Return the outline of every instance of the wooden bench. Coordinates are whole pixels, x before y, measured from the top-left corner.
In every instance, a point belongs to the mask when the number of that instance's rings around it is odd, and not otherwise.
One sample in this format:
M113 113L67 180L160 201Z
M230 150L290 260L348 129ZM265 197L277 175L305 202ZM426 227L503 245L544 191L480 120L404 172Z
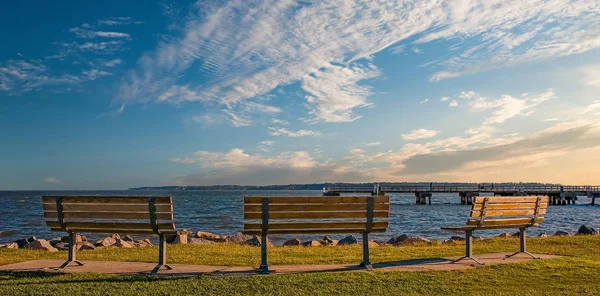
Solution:
M476 196L471 210L469 218L465 226L451 227L441 227L445 230L456 231L464 231L466 235L466 255L454 261L455 262L465 259L470 259L482 265L484 265L472 256L472 234L474 230L505 229L512 228L519 229L520 239L520 251L505 257L509 258L517 254L523 253L535 258L532 254L526 251L526 230L528 227L537 226L543 221L547 210L549 200L549 196L521 197L484 197Z
M319 197L295 196L273 197L256 197L252 196L244 198L244 219L246 220L243 233L261 236L261 259L260 272L268 274L267 253L267 234L311 234L322 233L326 234L339 233L349 234L353 233L362 234L363 244L363 260L361 265L371 270L372 266L369 260L368 234L374 232L385 232L388 225L389 211L389 196L369 196Z
M69 233L69 258L58 270L64 269L72 263L83 265L80 261L76 261L76 234L81 232L88 233L114 233L137 234L155 234L159 236L159 256L158 265L152 270L152 274L157 273L160 268L172 269L166 262L166 246L165 235L176 234L173 211L172 198L168 197L108 196L43 196L44 219L51 230Z

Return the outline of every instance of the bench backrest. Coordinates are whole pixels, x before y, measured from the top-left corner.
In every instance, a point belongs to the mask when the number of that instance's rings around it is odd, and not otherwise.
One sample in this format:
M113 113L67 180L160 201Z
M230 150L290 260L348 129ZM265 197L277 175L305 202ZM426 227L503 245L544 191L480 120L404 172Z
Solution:
M148 234L159 234L166 231L175 229L172 201L172 197L149 197L127 196L120 197L112 196L42 196L44 217L48 226L54 231L78 232Z
M244 225L244 233L259 235L264 232L270 234L335 233L360 233L385 232L388 225L389 211L389 196L346 196L320 197L294 196L272 197L252 197L244 197L244 219L247 220Z
M484 227L497 227L515 225L530 226L534 226L542 222L547 210L549 200L549 196L512 197L489 197L477 196L475 198L467 225L474 225Z

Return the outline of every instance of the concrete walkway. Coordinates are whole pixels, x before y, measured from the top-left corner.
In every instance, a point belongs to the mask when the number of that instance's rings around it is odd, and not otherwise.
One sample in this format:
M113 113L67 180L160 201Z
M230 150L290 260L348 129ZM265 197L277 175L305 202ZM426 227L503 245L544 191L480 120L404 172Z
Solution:
M459 257L450 257L446 258L435 258L379 263L373 265L375 271L428 271L451 270L461 270L481 267L468 259L453 264L451 261ZM155 267L156 263L132 262L88 261L83 261L84 266L71 265L62 272L71 273L94 273L130 275L135 274L148 274ZM242 275L258 275L255 267L236 267L178 264L169 264L173 267L172 271L164 269L158 272L158 276L188 276L211 275L215 276ZM366 271L356 265L342 264L333 264L329 265L270 265L271 274L290 274L320 272ZM36 260L0 266L0 271L40 271L57 272L56 268L62 264L64 260ZM485 264L484 266L517 262L526 262L534 259L522 253L510 259L504 259L508 253L477 254L476 258ZM558 258L561 256L549 255L536 255L544 259Z

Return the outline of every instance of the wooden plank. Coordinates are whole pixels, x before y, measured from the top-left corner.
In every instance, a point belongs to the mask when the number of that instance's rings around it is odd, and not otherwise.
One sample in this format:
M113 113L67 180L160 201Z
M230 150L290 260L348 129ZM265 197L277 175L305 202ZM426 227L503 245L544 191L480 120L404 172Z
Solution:
M278 205L269 205L269 212L281 212L300 211L304 212L319 211L361 211L359 210L367 211L367 206L366 202L361 204L300 204ZM243 207L245 212L262 212L262 205L252 204L247 204ZM378 210L389 211L389 204L382 203L378 203L373 205L374 210Z
M499 203L535 203L537 200L537 196L532 196L524 197L520 196L516 197L494 197L476 196L474 202L475 203L483 203L483 202L485 198L489 198L488 204ZM548 196L542 196L542 201L540 202L546 202L550 199L549 198Z
M514 210L521 209L521 210L528 209L535 209L536 203L502 203L498 204L488 204L487 207L488 210L510 210L510 209ZM482 204L476 204L473 206L473 210L481 210L482 208ZM541 203L540 205L540 209L545 209L548 207L548 203Z
M269 230L267 234L307 234L326 233L324 234L331 233L360 233L364 232L364 228L360 229L310 229L300 230L296 229L286 230ZM261 235L261 230L250 230L242 232L245 234L256 235ZM370 233L379 233L387 231L385 228L374 228Z
M481 227L475 225L469 226L444 227L441 228L444 230L458 231L475 230L479 230L500 229L511 229L516 228L514 229L522 228L535 227L539 226L539 223L537 223L533 225L529 224L519 224L497 225L489 225Z
M357 212L353 212L347 211L349 212L281 212L269 213L269 219L328 219L351 218L359 218L366 219L367 215L366 211ZM261 219L261 212L245 212L244 215L244 219L251 220ZM389 217L389 211L373 211L374 218L385 218Z
M137 212L67 212L63 212L65 219L71 218L88 219L121 219L125 220L129 219L136 220L150 219L149 213ZM174 220L173 213L161 212L155 214L158 220ZM44 212L44 218L57 218L58 216L54 210L50 212Z
M309 204L313 203L318 204L326 204L349 203L366 203L368 196L270 196L266 198L268 198L270 204ZM256 196L248 196L244 197L244 204L262 204L262 197ZM374 203L389 203L389 196L374 196Z
M151 230L143 230L121 229L108 229L110 230L105 229L83 228L70 228L71 231L79 233L109 233L132 234L156 234ZM177 230L161 230L162 233L169 234L173 234L177 233ZM64 232L61 228L50 228L51 231L60 232Z
M506 225L523 224L531 223L533 219L533 217L531 218L521 218L499 219L485 219L483 225L490 226ZM468 220L466 225L477 225L479 224L479 220ZM540 223L545 219L542 217L538 217L536 221L536 223Z
M519 216L531 216L535 215L535 209L531 209L529 210L487 210L486 213L486 217L498 217ZM471 212L471 217L480 217L482 213L481 211L475 211ZM542 215L546 214L546 209L539 209L538 215Z
M66 203L62 205L64 211L78 211L95 212L93 211L102 212L148 212L149 210L148 204L126 204L122 205L118 204L96 204L86 203L80 204ZM156 212L169 212L173 211L172 204L156 204ZM44 203L42 208L46 211L56 211L56 203Z
M152 223L130 223L108 222L89 222L65 221L67 228L83 228L106 229L135 229L142 230L140 229L148 230L152 229ZM159 229L175 229L175 223L157 223ZM46 221L47 225L52 228L60 228L59 222L55 221Z
M294 223L269 223L269 229L274 230L289 229L358 229L366 229L366 222L296 222ZM244 230L258 230L262 229L262 223L245 223L244 226ZM373 228L388 228L388 221L374 221L373 224Z
M131 204L142 203L148 204L149 197L145 196L62 196L62 203L101 203L124 204ZM155 197L155 204L172 204L172 197ZM56 202L56 196L43 196L42 198L44 203L51 203Z

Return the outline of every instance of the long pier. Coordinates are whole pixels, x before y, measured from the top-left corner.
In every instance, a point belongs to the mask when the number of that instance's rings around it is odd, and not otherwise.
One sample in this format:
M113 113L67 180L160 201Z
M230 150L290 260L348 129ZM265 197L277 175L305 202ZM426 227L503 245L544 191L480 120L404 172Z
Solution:
M472 204L472 197L481 195L512 196L545 195L550 196L550 203L554 205L560 205L575 204L576 200L581 196L590 198L590 205L596 205L596 198L600 198L600 186L523 186L517 185L509 186L503 185L499 186L489 185L457 186L436 185L432 183L428 186L385 185L374 184L371 186L331 186L323 189L323 196L338 196L345 193L365 193L373 195L382 195L386 193L414 193L416 204L431 204L431 200L434 193L458 193L462 204Z

